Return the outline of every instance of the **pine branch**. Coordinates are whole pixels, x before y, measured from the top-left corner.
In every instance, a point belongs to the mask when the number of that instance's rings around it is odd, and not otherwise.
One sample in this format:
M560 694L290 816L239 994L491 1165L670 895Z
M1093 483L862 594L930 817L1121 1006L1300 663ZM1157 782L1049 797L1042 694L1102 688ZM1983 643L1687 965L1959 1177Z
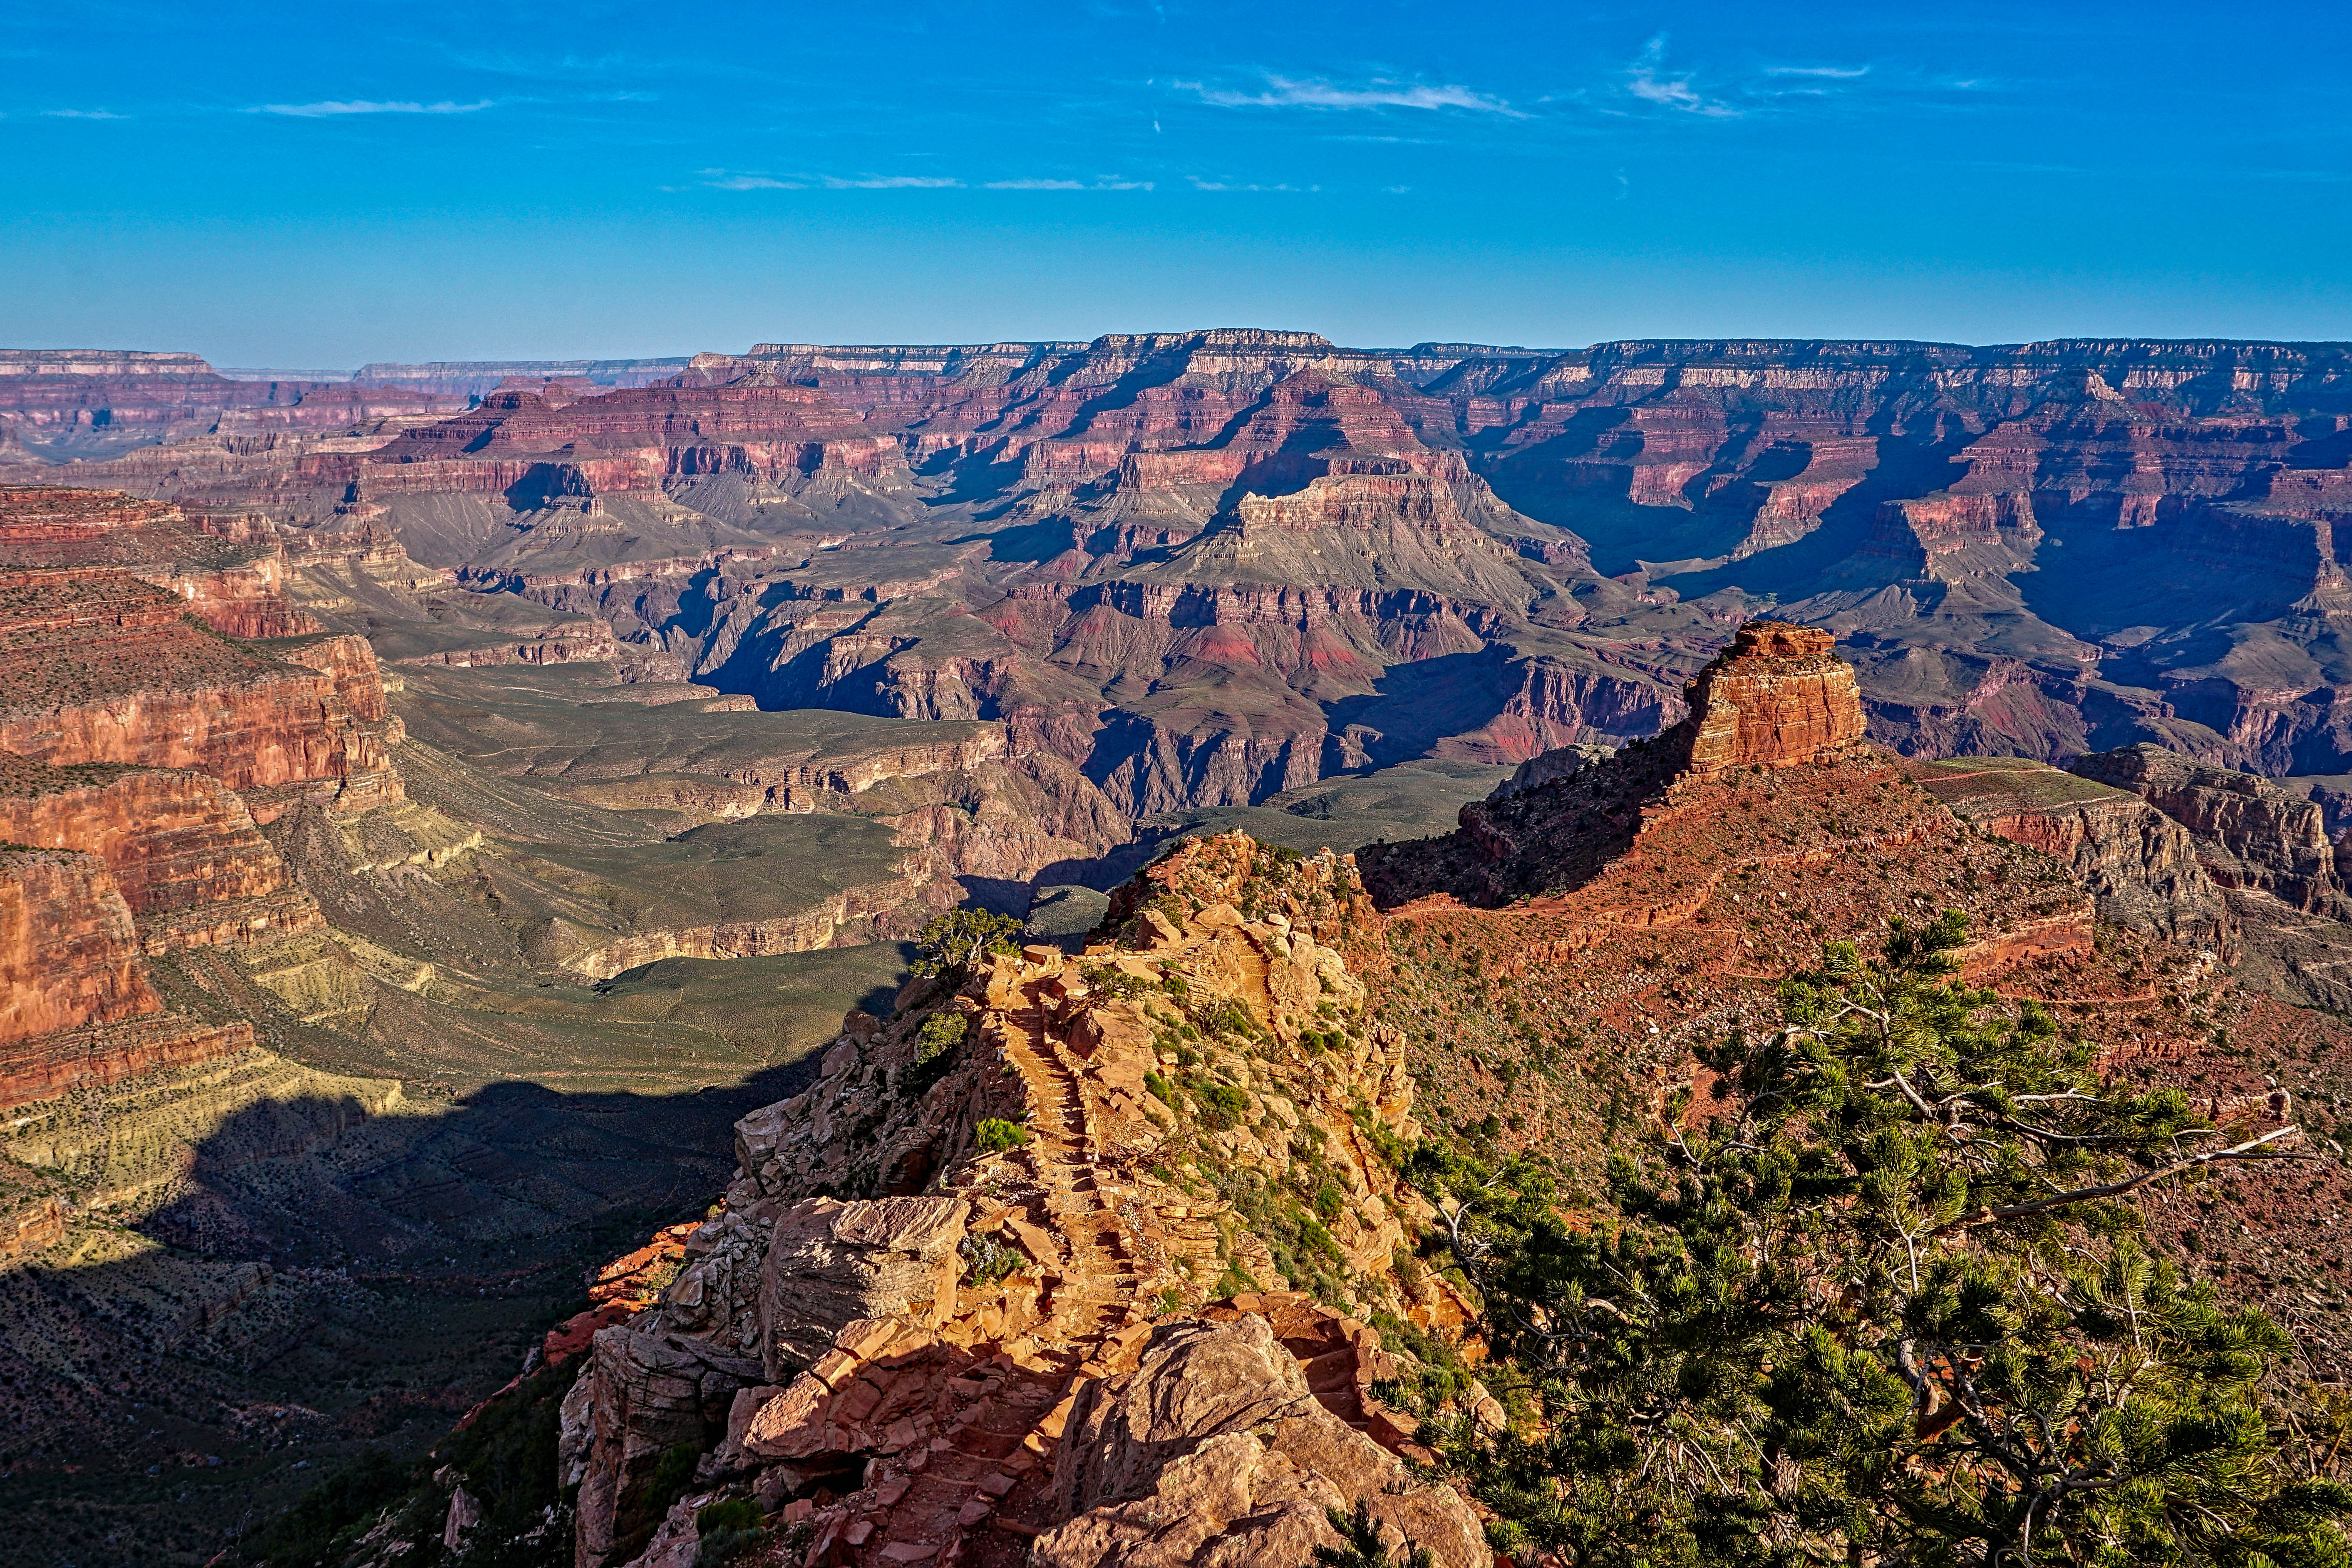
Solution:
M1985 1224L2033 1215L2076 1204L2123 1194L2152 1183L2209 1163L2244 1159L2296 1159L2307 1156L2258 1152L2274 1141L2301 1131L2291 1124L2228 1149L2209 1152L2114 1183L2067 1191L2025 1204L1976 1209L1927 1234L1939 1236Z

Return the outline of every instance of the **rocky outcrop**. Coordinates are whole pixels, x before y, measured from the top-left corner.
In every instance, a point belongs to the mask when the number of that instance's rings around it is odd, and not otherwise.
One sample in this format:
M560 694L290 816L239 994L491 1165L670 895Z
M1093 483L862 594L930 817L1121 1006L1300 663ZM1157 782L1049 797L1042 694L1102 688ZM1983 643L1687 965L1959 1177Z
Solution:
M1367 886L1384 909L1441 910L1507 906L1540 916L1549 929L1543 945L1558 956L1618 943L1633 933L1684 930L1739 917L1727 911L1757 887L1835 860L1898 858L1943 868L2007 857L1984 855L1948 809L1914 783L1900 759L1861 740L1852 675L1818 632L1766 622L1753 626L1690 688L1691 715L1668 732L1581 766L1571 752L1530 787L1505 788L1461 808L1458 832L1423 841L1375 845L1360 852ZM1978 933L1961 959L1979 976L2047 956L2086 953L2094 947L2095 900L2068 872L2046 859L2011 883L2008 866L1970 902ZM1937 897L1949 908L1950 891L1937 870ZM1892 912L1881 887L1867 900Z
M1852 667L1834 656L1831 633L1774 621L1755 621L1741 627L1729 648L1704 669L1685 692L1692 716L1669 737L1668 743L1685 751L1690 773L1701 775L1743 767L1773 769L1811 762L1863 740L1864 724Z
M398 797L387 748L400 738L363 644L323 653L315 642L295 647L296 659L276 658L192 623L179 596L123 573L79 570L0 574L0 748L54 766L102 763L201 771L245 795L257 821L272 819L292 797L316 791L359 806ZM325 671L298 661L304 654L329 665Z
M832 1347L835 1337L852 1321L904 1313L924 1327L940 1327L953 1312L961 1264L958 1255L971 1205L959 1199L906 1197L845 1204L830 1198L807 1199L776 1216L762 1268L760 1300L762 1357L772 1382L807 1368Z
M101 858L95 855L13 847L0 851L0 1043L13 1044L38 1035L156 1012L162 1005L149 984L130 910Z
M1452 1568L1487 1568L1493 1560L1475 1516L1459 1495L1439 1481L1415 1482L1397 1458L1345 1424L1311 1396L1302 1370L1263 1316L1244 1315L1224 1323L1187 1322L1158 1328L1144 1344L1135 1371L1084 1385L1074 1404L1055 1463L1053 1501L1068 1521L1038 1538L1031 1561L1053 1568L1101 1568L1308 1562L1328 1535L1327 1511L1365 1500L1381 1527Z
M279 853L261 835L242 800L216 780L199 773L90 764L60 770L0 752L0 842L94 852L101 858L137 923L144 950L157 955L173 946L240 944L321 924L316 902L292 884Z
M2231 960L2239 953L2239 921L2200 861L2197 841L2185 826L2131 793L2025 759L1962 758L1913 765L1910 775L1957 816L1979 829L2033 847L2062 862L2095 898L2101 920L2213 950Z
M2194 761L2155 745L2145 743L2076 759L2071 771L2083 777L2135 794L2194 835L2204 868L2221 888L2263 892L2296 910L2342 919L2352 915L2321 806L2268 780Z
M1014 1551L1058 1528L1067 1561L1096 1561L1126 1529L1091 1474L1218 1500L1195 1534L1257 1526L1279 1545L1333 1542L1322 1507L1369 1493L1382 1519L1475 1542L1468 1509L1442 1488L1413 1486L1382 1443L1402 1444L1407 1422L1381 1408L1373 1387L1400 1370L1376 1333L1336 1307L1259 1284L1306 1284L1338 1300L1376 1279L1417 1322L1458 1326L1463 1303L1425 1274L1403 1284L1393 1261L1420 1207L1380 1153L1381 1139L1413 1131L1395 1042L1369 1035L1357 1019L1364 993L1330 945L1368 912L1344 860L1280 857L1238 835L1189 846L1126 889L1112 914L1124 935L1074 960L1042 945L996 957L957 993L929 980L909 985L890 1024L853 1013L809 1091L742 1120L726 1213L687 1239L684 1265L653 1311L596 1331L594 1361L567 1406L563 1474L581 1482L578 1554L592 1568L648 1551L667 1563L693 1551L695 1510L717 1497L749 1495L787 1524L806 1523L805 1561L883 1565ZM691 1444L703 1452L688 1493L656 1519L650 1480L662 1455ZM1266 1184L1245 1214L1221 1194L1209 1172L1251 1171ZM1181 1386L1196 1394L1175 1424L1138 1422ZM1284 1428L1261 1442L1239 1405L1252 1399Z

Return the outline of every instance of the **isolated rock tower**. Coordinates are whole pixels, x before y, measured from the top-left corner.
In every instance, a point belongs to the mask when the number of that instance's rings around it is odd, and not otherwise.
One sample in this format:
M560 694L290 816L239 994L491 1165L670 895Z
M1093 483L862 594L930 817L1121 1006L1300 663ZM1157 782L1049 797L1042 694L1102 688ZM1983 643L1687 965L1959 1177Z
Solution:
M1863 740L1865 729L1853 668L1832 653L1833 637L1828 631L1761 619L1740 627L1731 647L1711 662L1685 689L1692 714L1685 728L1689 752L1685 773L1705 775L1740 766L1785 767L1799 764Z

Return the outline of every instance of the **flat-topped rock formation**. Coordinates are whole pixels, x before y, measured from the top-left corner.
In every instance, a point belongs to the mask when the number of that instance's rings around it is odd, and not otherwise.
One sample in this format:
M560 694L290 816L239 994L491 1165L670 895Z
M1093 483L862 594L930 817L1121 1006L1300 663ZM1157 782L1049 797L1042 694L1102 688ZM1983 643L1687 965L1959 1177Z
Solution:
M237 380L223 376L194 353L102 350L68 351L0 350L0 422L51 459L103 456L144 443L180 439L234 424L250 429L335 429L372 417L453 412L464 399L396 387L361 388L347 383Z
M1702 670L1686 693L1687 770L1702 776L1743 767L1780 768L1814 761L1864 740L1864 723L1853 668L1832 651L1834 639L1829 632L1765 619L1742 626L1730 647Z

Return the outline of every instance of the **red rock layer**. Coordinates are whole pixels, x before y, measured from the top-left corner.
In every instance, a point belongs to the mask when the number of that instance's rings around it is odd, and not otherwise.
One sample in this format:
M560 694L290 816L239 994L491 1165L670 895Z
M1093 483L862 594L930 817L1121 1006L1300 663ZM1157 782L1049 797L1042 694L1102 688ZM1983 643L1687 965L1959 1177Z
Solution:
M314 618L292 604L287 595L287 554L283 544L267 524L252 518L192 520L176 506L136 498L121 491L48 487L0 487L0 569L107 568L123 571L179 595L193 615L217 632L246 639L310 635L322 629Z
M1741 628L1731 647L1705 668L1686 691L1693 712L1688 742L1688 768L1701 774L1743 766L1776 768L1796 765L1863 740L1864 725L1853 669L1832 652L1833 638L1829 632L1772 621L1756 621Z
M165 932L180 939L170 945L210 944L219 940L240 941L322 923L316 904L290 882L278 852L260 835L244 801L216 780L199 773L87 766L64 771L0 752L0 840L38 847L92 851L101 858L152 948Z
M168 1068L193 1065L251 1047L257 1043L252 1025L241 1020L217 1026L179 1013L155 1013L109 1024L94 1024L18 1039L0 1038L0 1110L44 1100L79 1089L113 1083Z
M94 854L19 848L0 849L0 1046L51 1033L156 1013L162 1005L147 982L131 914L101 858Z
M346 672L343 678L233 642L191 622L180 598L133 577L114 572L0 573L0 748L56 766L97 762L202 771L249 797L257 819L268 820L306 786L336 795L355 784L351 804L399 796L387 750L399 737L396 721L371 721L361 715L385 711L371 654L343 639L322 654L315 644L294 651Z

